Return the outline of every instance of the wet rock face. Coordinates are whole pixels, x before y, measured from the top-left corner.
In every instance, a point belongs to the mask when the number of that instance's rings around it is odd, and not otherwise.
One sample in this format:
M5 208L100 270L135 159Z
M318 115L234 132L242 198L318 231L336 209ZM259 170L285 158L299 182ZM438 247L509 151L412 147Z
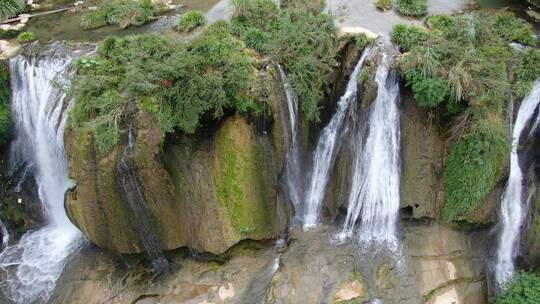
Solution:
M258 135L247 121L240 117L232 117L225 120L213 136L199 141L187 139L169 147L162 153L160 149L161 134L149 113L140 112L137 117L137 138L133 152L134 166L158 235L164 251L187 246L202 252L222 253L242 239L269 239L277 237L286 228L288 216L278 195L277 173L273 171L273 149L267 139ZM66 137L66 152L71 176L77 183L76 188L66 195L66 207L69 217L85 234L89 240L101 247L124 253L137 253L143 250L127 207L118 190L118 181L115 173L121 152L118 147L107 155L100 155L97 151L91 137L84 133L76 134L68 129Z
M168 252L169 260L183 267L173 267L171 273L156 277L145 271L133 257L123 261L95 248L87 248L67 268L60 279L54 298L58 303L89 304L106 302L113 303L156 303L237 303L241 304L262 303L300 303L304 304L327 303L362 303L379 298L387 304L408 303L433 303L480 304L487 303L484 264L484 252L477 247L484 246L477 240L489 238L484 232L473 234L455 231L438 225L404 227L403 251L399 252L385 252L381 249L366 253L353 241L338 245L333 239L336 228L324 226L305 232L300 229L293 229L288 247L278 249L274 244L258 242L240 243L219 258L225 263L209 261L196 261L182 251ZM127 269L125 263L133 266L131 270Z

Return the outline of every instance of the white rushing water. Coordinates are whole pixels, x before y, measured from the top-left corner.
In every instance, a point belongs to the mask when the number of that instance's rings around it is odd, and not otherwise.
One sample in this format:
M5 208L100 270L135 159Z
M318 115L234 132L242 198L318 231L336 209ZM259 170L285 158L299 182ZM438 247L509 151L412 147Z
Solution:
M399 111L397 105L399 93L399 87L398 80L395 74L389 73L390 63L387 54L383 54L382 61L377 70L375 79L378 86L377 97L370 107L368 126L368 135L362 148L361 127L355 137L356 147L355 157L353 166L352 183L347 214L343 229L340 235L341 239L351 237L358 219L361 218L360 233L360 242L368 242L387 243L391 245L396 244L396 224L398 217L400 201L399 191L400 187L400 162L400 126Z
M496 280L501 288L511 279L515 269L514 261L517 254L520 232L525 216L524 207L525 201L523 193L523 174L519 165L519 161L518 148L520 136L531 120L540 101L540 80L537 80L532 90L529 94L523 101L519 109L513 130L512 147L510 158L510 175L504 192L501 199L501 205L500 216L502 228L499 239L495 272Z
M7 271L6 293L16 303L31 303L47 301L63 269L66 258L80 246L82 238L78 229L71 224L64 211L64 194L72 184L68 176L67 165L63 148L64 127L67 119L67 114L72 104L65 104L66 95L59 87L58 83L67 81L64 76L72 61L68 58L51 58L29 59L19 56L10 61L12 92L12 111L15 128L15 140L12 147L11 163L24 163L31 168L38 187L39 197L48 223L42 229L30 231L23 235L19 243L8 247L0 256L0 267Z
M370 52L369 46L364 51L353 72L350 77L345 93L338 102L337 109L330 122L323 130L320 136L313 158L313 170L311 174L311 178L305 200L303 221L304 219L304 229L309 229L314 227L318 224L320 210L325 193L325 189L328 182L330 170L334 161L337 143L347 110L352 102L356 102L358 88L357 79L365 60Z
M286 97L287 105L288 120L290 132L289 131L290 136L289 145L286 157L285 172L285 179L288 193L297 214L300 212L301 204L301 199L303 195L303 186L300 169L301 162L300 155L298 124L298 101L296 96L294 93L286 74L281 65L278 64L278 68L283 85Z

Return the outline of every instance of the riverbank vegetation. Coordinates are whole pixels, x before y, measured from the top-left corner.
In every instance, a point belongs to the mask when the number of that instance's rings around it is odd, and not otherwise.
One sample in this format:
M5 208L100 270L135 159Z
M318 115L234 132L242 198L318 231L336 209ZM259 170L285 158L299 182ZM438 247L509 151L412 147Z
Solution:
M412 26L399 25L394 28L392 39L406 52L401 61L400 67L407 85L411 87L417 101L423 107L435 109L450 126L448 135L449 151L444 173L446 200L443 217L446 221L466 219L467 212L478 208L499 179L510 148L504 120L505 104L515 96L522 97L529 91L535 78L539 75L538 49L530 49L523 53L510 45L511 41L530 45L534 43L533 32L530 25L510 14L498 15L476 13L453 16L433 16L427 20L428 29Z
M399 14L406 16L415 17L419 17L427 15L428 11L428 7L427 0L396 0L396 9Z
M194 10L185 13L179 18L176 27L177 30L184 33L188 33L191 32L197 28L206 24L207 21L206 18L202 12Z
M141 25L155 18L155 17L159 10L158 4L151 0L104 0L97 4L97 7L89 8L81 20L81 26L86 29L92 29L101 27L107 25L117 25L121 28L125 28L131 25Z

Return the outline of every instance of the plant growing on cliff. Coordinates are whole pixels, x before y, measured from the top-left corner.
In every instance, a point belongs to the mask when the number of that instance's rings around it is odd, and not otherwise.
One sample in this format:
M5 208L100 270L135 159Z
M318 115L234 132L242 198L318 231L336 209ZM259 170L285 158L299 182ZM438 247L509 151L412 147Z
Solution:
M524 272L518 272L515 276L513 281L507 288L505 292L496 300L496 304L513 304L517 303L524 304L531 304L538 303L538 299L540 299L540 278L537 274Z
M515 91L517 96L523 98L529 93L532 88L534 81L540 77L540 50L532 48L528 48L523 56L520 64L517 70L517 78L515 86Z
M206 18L202 12L195 10L191 10L182 15L178 20L176 27L177 30L181 32L186 33L190 32L201 26L205 25L207 21Z
M504 124L504 113L505 105L511 95L522 95L529 89L537 75L537 61L534 54L529 51L523 55L508 44L513 41L531 42L532 37L531 26L511 15L496 16L483 13L475 13L455 16L434 16L427 19L428 30L402 25L395 26L392 36L394 41L399 44L404 51L409 51L401 58L400 67L407 84L412 90L419 105L430 108L442 106L441 113L450 126L449 139L450 147L444 173L446 200L443 217L446 221L465 219L467 213L479 207L487 195L494 187L500 177L501 167L509 150Z
M125 28L131 25L141 25L153 19L160 8L151 0L107 0L100 3L97 9L92 9L88 10L81 20L81 26L86 29L94 29L108 24L113 25L117 25L121 28Z
M249 91L254 80L254 69L251 64L251 59L244 50L242 43L230 35L227 24L220 22L208 27L203 33L188 44L178 42L173 39L153 34L138 35L121 38L109 37L98 46L98 56L80 59L77 64L78 72L73 88L73 93L78 100L69 118L72 127L85 129L95 136L99 151L107 153L117 144L120 133L124 131L126 115L130 103L152 112L164 132L172 132L178 130L189 133L194 132L199 125L202 116L208 114L217 119L224 115L226 108L242 112L256 109L256 105L249 96Z
M26 5L25 1L21 0L2 0L0 3L0 21L2 21L19 13L23 11L24 10Z
M9 83L10 85L9 68L7 62L3 60L0 60L0 146L6 145L8 143L11 136L11 132L12 128L11 124L10 97L10 90Z
M332 67L335 63L333 51L335 47L335 30L332 17L321 12L318 6L312 7L301 1L297 3L292 2L282 4L285 9L279 10L273 0L236 0L235 5L235 11L232 23L232 30L234 34L245 40L247 45L259 51L276 57L284 66L288 73L291 84L299 99L300 108L307 119L316 122L319 118L319 102L322 98L323 90Z
M33 32L21 32L17 37L16 39L21 43L27 43L33 41L35 38L35 36Z

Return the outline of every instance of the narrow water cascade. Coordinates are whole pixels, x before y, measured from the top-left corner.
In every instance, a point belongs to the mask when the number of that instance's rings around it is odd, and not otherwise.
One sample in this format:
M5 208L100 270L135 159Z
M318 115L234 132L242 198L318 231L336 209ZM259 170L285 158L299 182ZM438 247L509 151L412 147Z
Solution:
M45 57L28 59L22 56L10 60L12 96L12 114L14 122L15 139L12 145L10 164L12 167L25 163L29 166L38 186L39 197L48 223L39 230L30 231L23 235L19 242L8 247L0 255L0 267L7 271L5 293L16 303L33 303L38 300L47 301L63 269L66 258L78 248L82 241L81 233L67 218L64 208L64 193L73 185L68 175L63 143L64 129L68 113L74 101L66 100L66 94L59 88L59 84L70 82L67 77L72 58Z
M286 157L285 170L285 178L288 194L297 214L301 213L301 201L303 194L303 184L301 176L301 160L299 142L299 129L298 125L299 121L298 110L298 100L281 65L278 64L278 67L286 96L289 127L290 131L289 145Z
M344 94L338 103L336 112L333 116L330 122L323 130L320 136L313 158L313 169L304 203L304 214L303 218L304 222L304 229L309 229L315 227L319 220L319 215L329 177L330 170L334 162L338 143L346 114L349 105L357 100L358 82L358 76L362 68L364 62L370 52L370 48L368 46L364 51L353 72L351 75Z
M360 127L354 139L356 152L353 166L352 185L348 200L349 204L346 218L340 238L352 237L357 220L361 220L359 235L361 242L372 242L392 244L396 244L396 228L400 203L400 196L399 192L400 184L400 124L399 111L397 105L399 94L399 85L396 73L391 73L389 55L383 54L382 61L378 67L375 78L378 87L377 92L377 97L370 107L367 139L363 141Z
M518 152L520 136L531 120L540 102L540 80L537 80L532 90L529 94L523 101L519 109L513 129L512 148L510 158L510 175L504 192L501 199L500 222L502 227L499 239L499 243L496 260L495 273L496 280L500 287L504 288L505 284L511 279L515 270L514 260L518 252L518 246L521 228L525 215L525 199L523 193L523 173L519 165L519 157Z
M117 170L118 181L120 188L120 193L128 208L132 217L133 228L138 234L141 245L152 261L154 268L158 271L164 270L167 266L167 261L164 257L160 241L151 218L151 214L143 190L140 185L137 174L133 157L136 138L132 126L128 131L128 142L118 163Z

